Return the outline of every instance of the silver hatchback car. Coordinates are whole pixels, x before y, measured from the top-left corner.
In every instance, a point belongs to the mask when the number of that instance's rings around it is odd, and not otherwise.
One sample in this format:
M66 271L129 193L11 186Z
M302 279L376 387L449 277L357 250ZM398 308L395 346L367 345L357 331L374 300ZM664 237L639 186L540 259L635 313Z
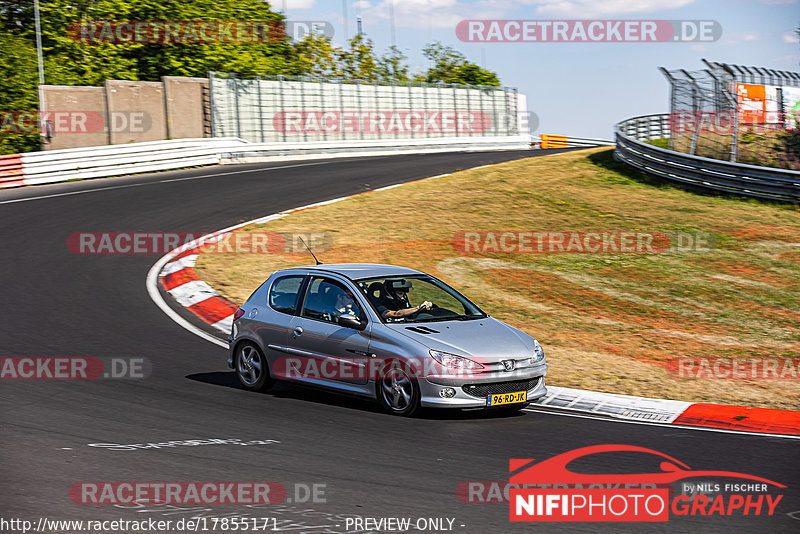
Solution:
M462 294L436 278L414 269L382 264L323 264L275 271L234 314L228 363L246 390L266 391L278 380L315 385L377 400L388 413L409 416L422 407L519 409L546 394L544 380L547 370L544 351L535 338L486 314Z

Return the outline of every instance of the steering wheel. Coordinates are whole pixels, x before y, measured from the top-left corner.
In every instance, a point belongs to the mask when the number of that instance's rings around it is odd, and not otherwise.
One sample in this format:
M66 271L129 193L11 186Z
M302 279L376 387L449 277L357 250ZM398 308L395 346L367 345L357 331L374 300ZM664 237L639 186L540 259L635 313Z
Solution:
M424 313L428 313L435 308L439 308L438 307L437 305L432 303L430 308L421 308L415 312L409 315L409 317L417 317L419 314Z

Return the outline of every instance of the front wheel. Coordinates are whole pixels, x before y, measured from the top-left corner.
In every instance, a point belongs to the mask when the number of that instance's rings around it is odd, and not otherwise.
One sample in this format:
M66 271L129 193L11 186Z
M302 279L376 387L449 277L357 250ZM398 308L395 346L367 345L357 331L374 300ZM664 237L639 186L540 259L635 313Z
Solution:
M272 387L275 381L270 377L268 365L264 355L258 346L251 342L244 342L237 347L235 362L235 367L237 378L243 387L251 391L266 391Z
M391 365L383 373L377 384L377 397L384 411L394 415L409 416L413 415L420 407L420 390L415 378L410 377L406 370L399 366Z

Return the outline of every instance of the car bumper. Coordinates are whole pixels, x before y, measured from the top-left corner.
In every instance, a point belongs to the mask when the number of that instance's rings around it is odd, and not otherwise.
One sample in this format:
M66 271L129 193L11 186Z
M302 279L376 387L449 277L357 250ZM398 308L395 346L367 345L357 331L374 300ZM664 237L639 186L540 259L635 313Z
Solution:
M527 399L525 403L530 403L546 395L545 378L547 370L547 364L513 372L506 372L488 373L482 376L452 378L448 377L427 377L419 381L422 406L430 407L473 408L487 407L487 395L484 391L488 390L492 393L504 393L521 390L514 387L505 387L510 384L529 382L528 386L521 388L527 391ZM452 397L446 398L439 394L446 388L451 388L456 392Z

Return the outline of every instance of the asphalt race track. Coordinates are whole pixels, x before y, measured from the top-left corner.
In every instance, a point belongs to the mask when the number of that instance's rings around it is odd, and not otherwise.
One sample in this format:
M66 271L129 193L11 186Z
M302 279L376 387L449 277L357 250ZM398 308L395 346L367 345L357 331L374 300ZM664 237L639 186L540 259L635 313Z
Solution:
M0 380L1 463L0 516L31 520L178 519L196 517L274 517L287 532L345 532L346 516L454 519L452 532L494 534L541 531L800 532L800 442L795 440L636 424L540 413L512 415L426 411L416 419L386 416L372 403L309 389L281 386L263 395L240 390L225 362L227 351L194 335L170 320L149 298L144 279L158 255L76 255L65 244L72 232L107 231L211 231L278 211L347 194L475 166L550 153L540 152L459 153L217 167L0 191L2 299L1 357L141 357L150 362L153 374L142 380ZM639 445L668 454L696 469L737 471L787 484L774 517L671 517L668 523L629 524L557 523L538 525L509 523L507 504L459 502L455 488L463 481L507 481L509 458L544 459L575 448L604 443ZM290 492L286 504L267 506L92 505L72 502L69 487L82 481L272 481L282 483ZM600 457L582 466L588 472L635 472L658 467L639 458ZM209 438L240 440L222 444L123 450L88 446L96 443L137 444ZM301 502L312 483L325 493L314 502Z

